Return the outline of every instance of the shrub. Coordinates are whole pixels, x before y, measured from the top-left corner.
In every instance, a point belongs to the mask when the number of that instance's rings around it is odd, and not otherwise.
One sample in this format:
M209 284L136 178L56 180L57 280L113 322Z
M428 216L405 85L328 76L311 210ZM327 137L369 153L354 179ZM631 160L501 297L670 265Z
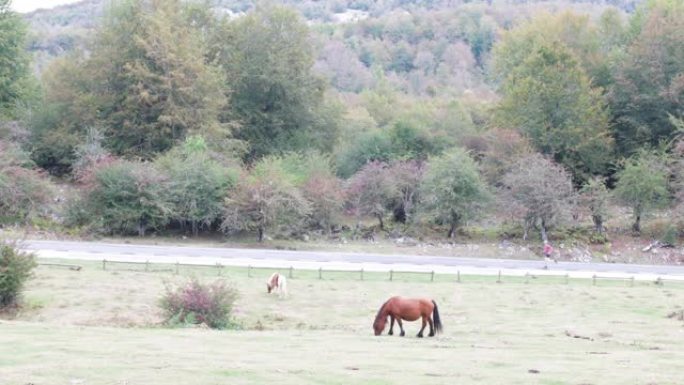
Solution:
M415 211L415 206L419 199L419 187L422 181L425 171L425 167L424 162L416 160L407 160L405 161L393 161L389 166L389 177L391 182L396 188L398 193L394 200L392 207L394 220L403 223L409 223Z
M172 325L178 325L205 324L212 328L222 329L230 326L230 317L234 303L238 296L238 291L221 280L210 284L203 284L196 279L192 279L184 285L176 288L166 287L166 292L160 301L160 305L166 318L166 322Z
M337 160L337 166L338 174L344 178L348 178L363 168L367 164L371 162L385 162L390 160L393 156L392 142L387 133L380 131L374 131L360 135L348 145L342 146L338 153Z
M228 190L236 184L237 172L225 167L211 157L205 141L200 137L189 137L183 145L176 147L157 159L156 164L169 175L169 197L172 209L171 218L179 223L183 229L189 228L196 237L202 228L208 229L220 219L223 209L223 200Z
M93 218L99 218L103 227L107 232L114 233L129 234L136 233L143 237L148 229L155 229L163 226L168 222L171 211L168 194L168 183L166 177L150 164L124 161L118 161L96 171L93 185L86 193L86 203Z
M37 171L32 170L20 167L9 167L5 168L0 168L0 217L8 218L25 222L32 217L38 214L50 199L51 191L51 185L43 175Z
M576 201L576 196L572 183L570 175L563 166L557 164L540 154L535 153L519 159L507 174L503 176L501 194L505 210L513 216L523 220L524 232L523 238L526 239L529 228L533 226L538 226L543 240L547 239L547 230L552 227L563 223L566 218L570 217Z
M0 244L0 309L16 305L23 287L26 281L31 275L31 271L36 265L33 254L19 251L13 244L8 244L4 242Z
M450 227L447 236L452 239L459 227L482 212L487 202L491 200L491 196L483 179L480 175L475 162L465 150L459 148L455 148L439 157L431 158L429 162L428 168L420 188L422 208L426 215L441 223L448 223Z
M277 228L301 229L303 223L311 212L311 203L303 197L296 184L296 178L284 168L284 163L281 157L275 156L268 156L257 162L249 173L244 173L240 178L236 188L226 200L224 206L224 217L220 228L225 232L230 232L244 230L257 231L259 243L264 240L266 231Z
M44 174L31 168L35 166L27 154L15 143L0 140L0 219L18 220L26 223L43 208L49 200L51 191L51 186Z
M390 177L389 168L386 163L373 161L367 164L347 181L346 192L349 205L358 218L363 215L375 217L379 222L380 228L384 231L384 223L383 219L392 203L396 199L400 197L400 193Z
M591 215L595 230L598 233L603 233L604 229L603 223L605 222L608 212L607 205L608 207L609 192L605 185L605 181L600 178L592 178L583 187L580 192L580 198L582 205L588 209Z
M645 150L636 154L625 162L624 168L617 173L618 181L613 193L619 202L632 208L634 221L632 228L634 232L641 233L641 219L653 209L664 206L669 200L668 184L670 172L667 155L655 151L651 152Z

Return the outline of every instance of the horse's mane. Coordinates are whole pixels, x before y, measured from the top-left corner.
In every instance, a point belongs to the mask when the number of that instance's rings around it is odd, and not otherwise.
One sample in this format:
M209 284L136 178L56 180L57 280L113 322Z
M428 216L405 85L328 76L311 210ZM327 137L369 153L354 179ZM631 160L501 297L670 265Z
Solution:
M389 300L387 300L379 309L374 322L377 322L381 317L382 312L386 305L388 304Z

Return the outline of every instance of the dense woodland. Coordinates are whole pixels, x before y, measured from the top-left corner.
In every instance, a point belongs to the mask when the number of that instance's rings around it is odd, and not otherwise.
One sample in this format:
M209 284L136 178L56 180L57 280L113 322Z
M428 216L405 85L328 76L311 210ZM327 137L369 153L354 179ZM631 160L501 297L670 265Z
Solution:
M586 2L415 0L352 0L279 2L148 0L88 1L22 16L9 11L9 0L0 0L0 223L50 226L83 233L146 235L152 232L252 234L260 240L271 237L329 236L346 230L351 237L377 233L422 235L427 228L455 238L477 225L513 236L546 238L567 229L585 228L593 242L605 241L609 207L617 204L632 211L631 230L636 236L651 213L666 212L659 236L671 244L684 232L684 140L684 0ZM59 196L55 185L72 187L67 197Z

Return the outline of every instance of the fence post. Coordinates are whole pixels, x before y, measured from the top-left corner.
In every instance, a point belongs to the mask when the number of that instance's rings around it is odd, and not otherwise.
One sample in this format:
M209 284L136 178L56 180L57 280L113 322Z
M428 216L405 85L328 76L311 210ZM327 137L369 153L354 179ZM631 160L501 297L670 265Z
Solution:
M106 259L103 259L102 262L102 267L103 271L106 270Z
M457 282L460 283L461 281L460 270L457 270Z
M656 282L655 281L656 285L663 285L663 279L662 281L661 277L657 277Z
M434 269L432 272L431 270L431 282L434 282L435 273Z
M526 272L525 277L525 284L528 284L529 282L529 272Z
M597 278L595 274L592 276L592 282L595 287L596 284L596 278Z
M566 273L565 278L565 283L566 285L569 284L569 275L570 274Z
M393 279L393 270L390 270L389 273L390 273L389 276L389 280L392 281Z
M179 273L179 262L177 261L175 265L175 274L178 275Z
M362 267L360 270L360 280L363 281L364 279L364 270Z
M289 271L289 278L292 279L293 277L293 266L290 266Z
M222 275L222 268L223 266L219 263L217 261L216 265L217 271L217 275L220 276Z
M319 280L323 279L322 278L322 267L319 267L318 276Z
M498 273L497 283L501 283L501 270L499 270Z
M248 277L251 278L251 269L252 269L251 265L248 265L247 272Z
M149 270L149 265L150 263L148 259L145 263L145 271L148 272Z
M630 287L633 287L634 286L635 278L633 275L630 280Z

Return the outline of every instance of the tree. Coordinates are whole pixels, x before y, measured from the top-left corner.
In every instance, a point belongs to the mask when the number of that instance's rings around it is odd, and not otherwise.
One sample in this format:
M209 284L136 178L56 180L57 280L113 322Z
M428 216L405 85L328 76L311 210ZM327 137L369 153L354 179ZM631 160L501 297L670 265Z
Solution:
M591 215L595 231L599 234L603 234L604 230L604 223L606 219L610 194L603 179L599 178L593 178L586 183L582 188L580 192L581 203L588 209Z
M612 141L608 129L609 116L600 90L592 89L590 81L573 54L561 44L552 44L536 45L534 49L507 73L502 87L503 98L497 110L496 120L500 126L517 128L523 132L540 152L552 156L555 161L569 168L572 172L576 183L585 180L593 174L605 172L611 159Z
M636 30L634 39L628 48L625 56L617 65L614 84L610 91L611 108L614 114L614 133L620 155L629 156L644 146L657 146L662 141L672 139L676 129L668 118L669 114L680 116L684 116L684 8L679 2L657 1L650 1L632 18L632 28Z
M384 231L384 219L390 206L392 201L399 197L399 191L390 177L389 171L387 163L374 161L367 164L359 171L347 180L346 193L347 198L350 205L356 214L357 218L362 215L366 215L374 217L378 220L380 229Z
M652 151L642 150L625 161L623 169L617 173L618 181L615 188L614 193L619 202L632 208L634 221L632 228L634 232L641 233L641 218L654 208L661 207L669 201L668 181L670 173L666 156Z
M206 48L199 27L192 24L191 14L180 0L127 0L115 3L108 11L90 46L87 55L77 55L56 63L48 72L45 110L51 113L37 129L36 134L42 144L40 148L42 162L64 164L68 167L74 159L68 156L83 139L87 127L99 127L105 135L104 145L115 154L151 159L158 153L169 149L189 135L200 134L214 141L221 141L230 135L229 127L218 123L219 112L227 102L224 78L219 68L205 61ZM60 144L58 153L52 150L52 143Z
M440 222L449 224L448 238L453 238L457 229L484 209L486 203L490 200L491 196L487 189L486 184L480 175L475 162L464 149L456 148L439 157L431 158L420 189L422 210L430 217Z
M26 95L29 77L29 59L24 48L26 33L26 28L20 16L10 9L10 0L0 0L0 118L16 118L16 104L22 100Z
M88 139L88 130L100 125L97 115L99 108L93 89L92 83L94 78L90 68L86 66L86 59L79 53L73 53L64 57L55 59L43 72L42 76L43 92L40 108L35 109L28 120L31 131L31 156L38 165L55 175L65 175L72 171L73 163L77 161L76 154L77 147Z
M196 237L202 228L209 228L221 218L223 211L223 200L229 190L233 188L237 182L238 171L227 168L211 158L208 146L202 137L187 137L185 142L159 157L155 162L169 177L168 186L168 194L172 208L171 219L179 223L182 229L189 228Z
M513 212L523 220L524 238L526 239L530 226L539 226L542 240L548 240L548 231L551 227L561 223L568 216L575 204L576 199L575 194L570 176L563 166L557 164L540 154L534 153L519 159L509 172L503 178L503 185L501 191L503 202L508 211Z
M483 175L490 185L497 187L501 187L503 177L516 163L518 159L531 154L533 150L528 140L517 131L512 129L493 128L485 133L484 137L486 145L482 158L480 161Z
M283 168L293 179L294 184L300 191L304 199L308 201L311 207L308 217L308 225L319 228L330 232L333 225L339 221L345 200L345 192L340 179L335 176L331 160L329 156L315 152L310 152L304 154L292 153L285 154L281 159Z
M226 104L224 85L219 69L206 63L204 58L205 50L198 30L190 24L180 0L129 0L113 8L96 37L91 59L87 64L94 69L97 86L95 92L104 113L100 118L103 122L110 146L118 153L134 154L149 158L154 153L167 150L190 133L199 133L212 138L222 139L231 133L217 122L219 110Z
M240 178L235 190L230 193L224 202L224 214L221 229L225 232L248 230L257 232L259 243L264 240L267 231L289 225L298 229L301 223L309 214L311 210L310 203L305 199L297 188L293 177L283 167L282 159L276 156L264 158L257 162L249 172L245 172Z
M309 28L296 12L284 7L259 4L253 11L243 17L224 23L217 33L213 56L217 57L231 88L231 101L224 113L224 119L240 123L235 136L249 143L250 149L248 159L253 160L266 155L290 151L314 149L329 150L337 137L337 110L325 102L325 86L324 81L313 74L314 54L310 43Z
M408 160L404 161L394 161L390 163L388 172L389 172L390 183L399 191L392 205L394 220L398 222L406 223L410 222L416 210L416 206L419 201L419 191L421 183L425 173L425 162L416 160Z
M494 74L502 80L531 55L538 51L539 47L560 46L571 54L585 73L594 80L601 79L601 75L605 72L607 56L603 54L613 46L601 46L610 43L619 45L620 41L614 41L613 30L606 30L607 24L618 24L612 20L609 12L599 26L591 21L590 16L567 11L555 14L541 13L504 33L499 41L494 47L494 59L493 64ZM600 81L601 86L605 85Z
M337 166L338 174L342 177L348 178L360 170L367 164L371 162L387 162L391 160L393 156L393 146L392 141L388 134L381 130L373 130L358 135L355 139L338 147Z

